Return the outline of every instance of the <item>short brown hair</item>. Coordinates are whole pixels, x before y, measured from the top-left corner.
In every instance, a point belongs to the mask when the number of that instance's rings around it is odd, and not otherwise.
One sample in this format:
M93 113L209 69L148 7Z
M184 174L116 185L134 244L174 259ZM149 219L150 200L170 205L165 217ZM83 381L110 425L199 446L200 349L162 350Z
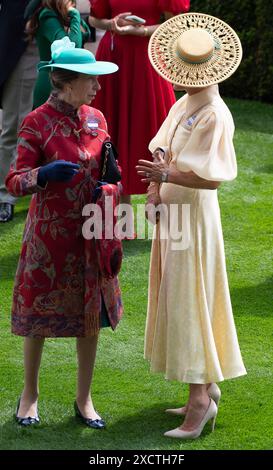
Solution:
M50 77L53 88L59 91L59 90L63 90L64 85L69 82L78 78L80 74L77 72L60 68L60 69L57 68L50 72Z

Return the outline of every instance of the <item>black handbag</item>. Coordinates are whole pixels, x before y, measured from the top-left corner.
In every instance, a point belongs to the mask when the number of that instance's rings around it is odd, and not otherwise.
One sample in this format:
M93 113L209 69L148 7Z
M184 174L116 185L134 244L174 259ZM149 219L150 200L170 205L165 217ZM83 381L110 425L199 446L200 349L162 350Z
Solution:
M101 155L101 176L100 181L105 182L111 184L117 184L121 179L121 174L117 163L117 159L118 155L117 151L111 142L109 141L103 143Z
M101 156L101 160L100 177L94 190L92 200L93 203L96 203L102 192L101 187L108 184L113 184L117 185L117 184L121 179L121 174L117 163L117 159L118 155L117 151L111 142L109 141L103 143L102 147Z

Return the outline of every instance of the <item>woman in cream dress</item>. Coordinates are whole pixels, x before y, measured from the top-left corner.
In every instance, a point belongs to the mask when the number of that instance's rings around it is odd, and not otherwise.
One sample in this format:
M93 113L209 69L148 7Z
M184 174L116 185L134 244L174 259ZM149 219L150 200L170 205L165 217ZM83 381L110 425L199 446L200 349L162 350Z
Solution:
M201 433L207 421L212 420L214 426L221 389L214 383L246 374L239 347L233 317L226 270L223 239L217 193L217 189L222 181L232 181L237 175L236 158L232 141L234 128L232 116L219 94L217 83L232 73L239 64L241 57L239 38L229 26L215 18L200 14L186 14L172 19L153 36L150 43L150 61L160 73L175 84L177 89L187 92L174 106L149 147L154 156L153 163L140 159L137 171L149 183L147 212L152 217L151 211L155 205L160 212L160 222L156 224L151 256L148 309L145 340L145 357L151 361L151 371L164 373L166 378L190 384L189 401L184 408L165 410L173 414L186 415L182 426L166 433L166 437L197 438ZM237 51L237 58L232 54L233 63L228 71L220 62L219 54L220 46L216 39L218 22L223 23L227 34L233 41L232 47ZM168 42L168 23L171 23L173 34L177 34L176 42L172 41L172 48ZM200 25L200 16L210 23L210 34L206 22L204 28L188 26L196 21ZM218 70L217 74L208 78L206 71L214 58L213 69ZM166 56L166 63L172 58L175 62L171 68L164 67L164 57L162 51ZM203 68L203 80L200 70L194 75L196 64ZM185 30L181 30L181 19L185 20ZM157 47L164 41L165 49ZM183 234L179 241L179 230ZM179 73L175 74L179 63Z

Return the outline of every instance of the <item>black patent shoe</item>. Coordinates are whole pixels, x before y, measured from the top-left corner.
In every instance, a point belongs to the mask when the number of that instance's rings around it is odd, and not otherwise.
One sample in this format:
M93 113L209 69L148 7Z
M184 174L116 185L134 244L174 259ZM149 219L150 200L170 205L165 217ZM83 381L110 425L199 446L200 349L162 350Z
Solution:
M106 424L104 420L102 419L97 419L93 420L89 418L84 417L80 411L76 401L74 403L75 416L81 420L85 425L91 428L98 429L102 429L106 427Z
M40 420L38 413L36 417L19 417L18 415L18 411L20 406L20 402L21 398L20 397L17 406L15 417L16 421L19 425L24 426L24 427L32 425L39 424Z
M4 223L7 222L11 221L13 219L14 211L14 207L12 204L8 203L0 203L0 222Z

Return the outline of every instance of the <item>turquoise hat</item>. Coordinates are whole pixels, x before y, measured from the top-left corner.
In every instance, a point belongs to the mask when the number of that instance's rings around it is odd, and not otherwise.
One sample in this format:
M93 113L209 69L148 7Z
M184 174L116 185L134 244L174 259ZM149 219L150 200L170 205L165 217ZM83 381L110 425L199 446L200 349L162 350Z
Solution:
M96 61L95 57L89 50L80 48L75 48L75 43L70 41L70 40L67 36L62 39L54 41L51 46L51 61L43 61L38 64L38 71L48 69L52 70L55 68L69 70L84 74L93 75L101 75L110 74L116 72L119 67L115 64L111 62Z

